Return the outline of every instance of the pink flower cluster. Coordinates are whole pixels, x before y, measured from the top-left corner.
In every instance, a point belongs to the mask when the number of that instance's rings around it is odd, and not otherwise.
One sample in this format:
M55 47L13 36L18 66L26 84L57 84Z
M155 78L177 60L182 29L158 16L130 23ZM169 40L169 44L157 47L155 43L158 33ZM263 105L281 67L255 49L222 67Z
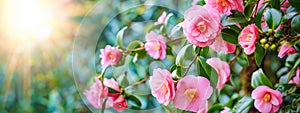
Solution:
M196 77L192 75L190 75L186 76L179 80L175 90L174 82L172 78L171 74L168 70L156 69L155 69L150 79L150 85L151 91L153 96L157 98L158 102L163 104L164 105L168 105L173 99L174 103L174 106L180 109L193 111L194 112L198 112L207 110L207 99L211 96L212 92L213 91L211 86L209 80L203 77Z
M223 40L220 33L222 28L221 24L220 23L220 12L221 14L225 12L230 13L230 10L234 10L243 11L243 4L242 6L243 1L241 0L235 0L231 1L227 0L219 0L215 1L211 0L206 0L206 5L204 6L200 6L196 5L196 1L193 2L193 6L186 11L185 10L184 17L185 19L182 26L183 27L183 31L186 36L188 41L193 44L197 46L204 47L209 46L214 50L218 52L222 52L226 54L228 53L232 53L236 50L236 45L230 43Z
M113 79L104 79L103 84L101 82L98 78L95 78L95 83L91 86L89 90L85 91L84 94L91 105L97 109L101 109L105 97L108 97L108 99L106 103L106 108L107 108L111 107L120 112L127 108L127 104L125 99L123 95L120 94L121 91L117 82ZM109 93L108 91L108 87L109 87L118 92L119 93Z
M151 90L153 96L157 98L158 102L164 105L168 105L173 99L174 103L174 106L180 109L187 110L200 113L206 113L208 108L207 107L207 103L208 97L209 99L212 94L212 88L208 79L203 77L198 77L191 75L186 76L179 80L175 89L174 81L173 81L171 73L167 70L159 69L155 69L153 73L153 76L151 76L149 81ZM219 89L223 88L224 84L229 80L230 76L230 68L228 64L226 62L222 61L218 58L211 58L207 60L207 63L213 67L217 72L218 76L218 80L217 87Z

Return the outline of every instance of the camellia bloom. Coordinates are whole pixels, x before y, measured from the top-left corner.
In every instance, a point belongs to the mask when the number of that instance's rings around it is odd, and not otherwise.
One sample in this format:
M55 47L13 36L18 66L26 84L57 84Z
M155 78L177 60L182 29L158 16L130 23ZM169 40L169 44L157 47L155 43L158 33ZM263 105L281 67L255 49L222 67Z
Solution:
M298 67L296 71L296 73L292 80L289 81L289 83L294 83L298 85L299 87L300 85L300 67Z
M214 43L211 45L210 46L211 48L217 52L222 52L226 54L229 53L233 53L236 49L236 45L234 44L232 44L222 39L223 38L219 35L216 39Z
M219 112L222 113L228 113L230 110L231 109L227 107L223 107L225 108L221 111Z
M205 0L205 3L211 7L216 9L220 12L218 13L225 14L223 13L231 14L230 10L237 10L241 12L243 12L244 11L243 0Z
M275 90L272 89L266 86L258 86L257 88L253 90L252 95L251 95L254 100L254 105L257 110L263 113L273 113L277 111L280 107L281 104L283 100L282 101L283 96L282 95L279 91Z
M106 47L104 49L100 49L100 53L101 52L99 57L102 59L101 62L102 67L105 68L111 65L113 65L117 64L120 59L121 59L122 55L121 51L118 48L114 47L109 46L111 45L106 45Z
M107 102L109 105L110 106L114 108L116 110L120 112L127 108L127 104L125 98L121 95L119 94L121 93L112 93L114 94L108 93L108 98L109 100ZM118 82L116 81L112 78L110 79L104 78L104 81L103 82L105 86L109 87L118 92L121 92L121 90L120 90Z
M290 43L285 43L281 46L278 56L280 58L282 58L286 55L292 54L297 52L296 51L291 45L288 44Z
M210 7L194 5L190 8L184 13L184 21L182 25L184 34L186 35L188 41L193 44L197 46L203 47L211 45L215 40L215 39L219 34L221 30L220 20L220 16L216 10Z
M107 87L104 87L101 82L98 78L95 78L95 83L91 86L89 90L85 91L84 94L87 98L88 102L94 107L98 109L101 109L102 107L103 100L105 96L107 96L108 91Z
M189 110L195 112L197 112L203 109L205 109L207 103L207 99L212 95L213 89L210 85L210 83L208 79L204 77L196 77L192 75L188 75L179 80L176 88L176 92L174 100L174 106L177 108L185 110Z
M154 69L153 76L151 76L149 81L152 95L157 98L158 102L164 105L167 105L174 99L175 95L175 90L173 81L171 73L167 70L158 69Z
M256 42L258 38L258 29L256 25L255 24L251 24L247 26L241 31L240 37L239 35L238 41L242 48L244 48L244 52L248 55L252 54L255 50L256 47L255 46Z
M206 60L207 64L208 64L215 69L218 75L218 77L217 88L219 89L223 88L225 83L228 81L229 81L230 77L230 68L228 63L223 61L218 58L211 58Z
M163 36L159 35L158 36L155 32L151 31L150 33L146 34L146 41L147 41L145 45L145 49L150 56L155 59L158 59L163 60L166 56L166 44L164 40L163 41Z

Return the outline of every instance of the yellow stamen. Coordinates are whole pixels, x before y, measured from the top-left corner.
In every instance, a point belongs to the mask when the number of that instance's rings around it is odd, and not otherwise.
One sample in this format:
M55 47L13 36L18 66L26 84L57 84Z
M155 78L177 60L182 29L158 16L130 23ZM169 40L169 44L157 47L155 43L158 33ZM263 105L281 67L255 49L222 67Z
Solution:
M187 89L184 93L184 97L187 98L189 102L192 102L196 99L194 98L198 96L198 92L197 89Z
M218 3L220 3L220 1L223 7L228 5L229 4L225 1L227 0L217 0Z
M246 41L249 42L250 42L253 36L253 34L248 34L246 38Z
M155 44L153 49L155 50L159 50L160 49L160 45L159 44Z
M271 95L268 93L264 95L264 100L265 102L269 102L271 99Z

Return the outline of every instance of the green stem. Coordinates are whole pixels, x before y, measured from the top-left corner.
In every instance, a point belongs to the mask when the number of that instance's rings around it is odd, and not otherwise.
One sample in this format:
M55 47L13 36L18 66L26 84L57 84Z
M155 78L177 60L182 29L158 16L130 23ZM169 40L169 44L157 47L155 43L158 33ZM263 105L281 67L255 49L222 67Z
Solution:
M186 75L193 63L197 60L198 56L200 56L200 54L201 48L200 50L197 54L193 59L189 65L188 66L183 75L184 77Z

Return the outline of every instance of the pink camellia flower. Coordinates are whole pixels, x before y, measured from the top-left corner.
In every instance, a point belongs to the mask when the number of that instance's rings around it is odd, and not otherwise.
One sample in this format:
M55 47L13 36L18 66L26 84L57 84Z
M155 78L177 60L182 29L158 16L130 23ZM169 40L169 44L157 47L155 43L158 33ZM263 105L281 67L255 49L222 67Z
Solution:
M257 88L253 90L252 95L251 95L254 100L254 105L257 110L263 113L272 113L276 112L279 108L283 100L282 101L283 96L282 95L279 91L275 90L272 89L266 86L258 86Z
M173 81L171 73L167 70L163 70L158 68L159 69L154 69L153 76L151 76L149 81L150 85L151 92L153 96L157 98L158 102L164 105L167 105L174 99L175 95L175 90Z
M145 49L150 56L155 59L158 59L163 60L166 56L166 44L164 40L163 41L163 36L159 35L158 36L155 32L151 31L150 33L146 34L146 41L147 41L145 45Z
M289 81L289 84L294 83L298 85L299 87L300 85L300 67L298 67L296 71L296 73L292 80Z
M174 105L175 107L180 109L187 110L194 112L197 112L203 109L205 109L207 103L207 99L209 99L212 94L213 90L213 89L210 85L210 83L208 79L203 77L196 77L192 75L188 75L179 80L176 88L176 92L174 100Z
M241 31L240 37L239 35L238 41L242 48L244 48L244 52L248 55L252 54L255 50L255 45L258 38L258 30L259 30L256 26L255 24L251 24L247 26Z
M185 19L182 25L184 34L186 35L188 41L193 44L197 46L203 47L211 45L215 40L215 39L219 34L221 30L220 20L220 16L216 10L210 7L204 6L206 7L195 5L190 8L184 13L184 19Z
M167 13L165 12L163 12L161 16L158 18L157 22L154 23L154 25L162 24L165 23L167 17Z
M230 110L231 109L227 107L223 107L225 108L221 111L219 112L222 113L228 113Z
M101 109L102 107L103 100L105 96L107 96L108 91L107 87L104 87L101 82L98 78L95 78L95 83L91 86L89 90L85 91L84 94L87 98L88 102L94 107L97 109ZM108 107L107 105L106 107Z
M263 5L264 0L259 0L259 3L258 4L254 6L253 11L252 17L253 17L257 14L259 10L264 4Z
M243 12L244 11L243 0L205 0L205 3L209 6L218 10L220 12L218 13L225 14L223 13L231 14L231 12L229 11L233 10L237 10L241 12Z
M117 64L120 59L121 59L122 55L121 51L117 48L116 47L112 47L109 45L105 45L107 46L103 49L100 49L101 54L100 55L99 57L102 59L101 62L102 67L105 68L111 65L113 65Z
M278 56L280 58L282 58L286 55L292 54L296 53L296 50L290 45L288 44L290 43L285 43L281 46Z
M118 92L120 93L108 93L108 99L110 99L106 102L110 105L109 106L113 107L116 110L120 112L122 111L128 107L125 99L122 95L120 95L121 90L120 90L118 82L113 79L113 78L110 79L104 78L103 84L108 87L109 87Z
M206 60L207 64L208 64L213 68L215 69L218 75L218 79L217 86L218 89L222 89L223 88L225 83L228 81L229 81L230 77L230 68L228 63L223 61L218 58L210 58Z
M235 44L232 44L222 39L223 38L219 35L216 39L214 43L211 45L210 46L211 48L217 52L222 52L226 54L228 53L232 53L235 52L236 46Z

